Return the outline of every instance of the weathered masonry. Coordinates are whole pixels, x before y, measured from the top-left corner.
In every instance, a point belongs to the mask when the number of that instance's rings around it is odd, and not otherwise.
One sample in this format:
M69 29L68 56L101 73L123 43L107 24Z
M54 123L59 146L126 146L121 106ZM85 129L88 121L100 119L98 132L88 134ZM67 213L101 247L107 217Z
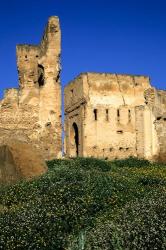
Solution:
M61 156L62 149L61 136L62 127L61 126L61 99L60 70L61 37L61 33L59 25L59 21L58 17L51 17L48 22L43 38L39 46L29 45L17 45L17 62L19 78L19 89L6 89L4 98L0 103L0 144L5 144L11 137L21 141L24 141L32 144L41 151L46 160Z
M137 134L138 142L138 157L144 157L148 159L157 160L161 161L162 162L166 162L166 91L158 90L157 91L154 87L149 89L145 90L145 101L146 105L137 107L136 109L137 117L137 123L139 117L140 128Z
M93 157L113 159L134 156L151 160L155 160L166 161L166 91L158 90L151 86L149 77L143 76L113 74L97 73L83 73L67 85L64 91L65 105L65 139L64 148L66 157ZM37 148L42 154L45 160L50 160L54 158L58 158L62 156L62 142L61 103L62 99L61 94L60 73L61 33L58 17L50 17L41 43L37 46L31 45L17 45L17 62L19 78L19 89L6 89L4 97L0 102L0 145L7 145L10 139L31 144Z
M112 159L133 156L155 160L166 160L166 112L166 91L158 91L151 87L149 78L144 76L119 75L113 74L85 73L80 75L65 87L65 152L67 157L73 157L77 156L88 157L95 157Z

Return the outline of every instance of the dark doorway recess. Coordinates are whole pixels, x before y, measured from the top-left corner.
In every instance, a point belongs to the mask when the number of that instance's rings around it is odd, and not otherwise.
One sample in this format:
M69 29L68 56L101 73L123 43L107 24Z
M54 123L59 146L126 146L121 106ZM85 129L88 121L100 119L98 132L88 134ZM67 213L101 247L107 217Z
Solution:
M76 158L79 154L79 134L78 127L76 123L73 123L73 124L72 128L73 126L74 137L75 151L75 153Z
M45 84L44 79L44 67L42 65L38 65L38 81L39 87L44 86L44 82Z

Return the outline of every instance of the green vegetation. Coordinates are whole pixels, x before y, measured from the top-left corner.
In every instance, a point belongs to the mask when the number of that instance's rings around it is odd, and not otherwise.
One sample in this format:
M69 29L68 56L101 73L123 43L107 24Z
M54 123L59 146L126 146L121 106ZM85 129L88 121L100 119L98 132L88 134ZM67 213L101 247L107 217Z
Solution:
M0 249L46 249L87 250L94 249L103 250L112 249L116 250L131 249L147 249L151 250L156 249L166 249L166 166L162 165L152 164L147 161L131 158L124 160L119 160L110 162L102 160L77 158L73 160L56 160L48 162L49 172L41 177L32 181L24 182L11 186L0 188Z

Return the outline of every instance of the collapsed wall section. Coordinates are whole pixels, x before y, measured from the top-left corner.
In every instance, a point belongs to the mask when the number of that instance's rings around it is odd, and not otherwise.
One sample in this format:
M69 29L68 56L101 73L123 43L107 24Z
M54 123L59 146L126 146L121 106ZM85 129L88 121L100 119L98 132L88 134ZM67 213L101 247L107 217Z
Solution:
M41 44L37 46L29 45L17 45L17 61L19 80L19 89L10 89L6 91L3 99L0 104L0 144L3 144L11 138L9 137L14 137L22 141L32 144L41 151L45 159L49 160L56 157L60 157L62 148L61 137L61 96L60 73L60 63L61 41L61 33L59 23L59 19L56 17L51 17L48 22Z

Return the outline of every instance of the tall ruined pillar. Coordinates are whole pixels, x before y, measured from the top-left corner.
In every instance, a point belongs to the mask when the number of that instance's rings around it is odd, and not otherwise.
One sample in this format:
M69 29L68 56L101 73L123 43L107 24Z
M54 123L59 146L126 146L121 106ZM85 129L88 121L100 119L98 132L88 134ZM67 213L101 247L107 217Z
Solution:
M61 33L59 25L59 19L55 17L51 17L49 20L48 25L46 29L45 35L41 44L41 56L39 60L39 65L41 65L41 68L39 68L39 75L43 70L44 77L43 86L40 90L40 110L39 117L43 131L43 134L41 140L43 140L45 146L45 150L49 150L49 154L52 159L55 155L59 157L61 156L62 148L62 137L61 139L62 134L61 113L61 99L62 99L61 95L60 72L61 68L60 64L61 42Z
M145 106L141 105L143 106L138 106L135 108L136 120L136 140L137 156L140 158L145 158L149 160L153 160L157 159L158 152L159 148L157 135L155 127L155 117L153 113L151 108L147 106Z
M20 123L24 128L24 132L27 136L29 141L42 151L45 159L49 160L61 156L62 149L61 134L62 130L61 121L61 95L60 72L61 34L58 17L52 16L54 17L50 17L42 40L39 46L27 45L17 45L17 62L19 77L19 110L22 122L20 118Z

